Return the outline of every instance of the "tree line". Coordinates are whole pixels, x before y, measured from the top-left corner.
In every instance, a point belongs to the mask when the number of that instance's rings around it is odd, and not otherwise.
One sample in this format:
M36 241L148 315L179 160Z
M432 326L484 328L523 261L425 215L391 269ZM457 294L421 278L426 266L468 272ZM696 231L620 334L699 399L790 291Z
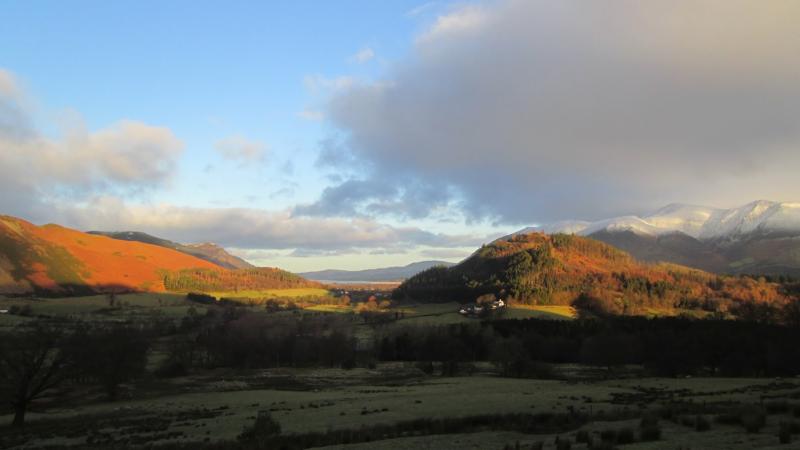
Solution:
M166 290L184 292L190 291L211 292L232 292L248 290L280 289L314 287L320 287L319 283L313 282L291 273L275 268L252 268L235 270L215 269L186 269L174 272L162 271L162 279Z

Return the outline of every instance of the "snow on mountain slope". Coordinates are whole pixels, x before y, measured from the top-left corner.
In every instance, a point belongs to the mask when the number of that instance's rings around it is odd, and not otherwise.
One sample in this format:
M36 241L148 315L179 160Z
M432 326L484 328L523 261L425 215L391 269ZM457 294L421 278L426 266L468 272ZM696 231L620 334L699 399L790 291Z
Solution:
M550 224L525 228L514 233L511 235L521 234L525 234L533 232L542 232L548 234L560 233L571 234L578 234L593 223L587 221L573 220L567 220L565 221L561 221Z
M655 226L643 219L636 216L625 216L594 222L579 232L582 235L590 235L596 232L605 230L610 232L631 231L638 234L649 235L657 235L663 233L663 229Z
M704 225L709 219L721 210L702 206L681 204L670 204L650 215L643 218L646 222L660 230L679 231L684 233L693 237L698 237Z
M800 203L781 203L759 200L740 207L727 210L721 210L711 216L702 228L698 238L705 239L711 239L737 236L747 234L758 230L767 232L771 231L784 232L800 231Z
M514 234L536 231L548 233L560 233L588 235L601 231L615 232L630 231L642 235L657 236L671 233L680 232L699 239L706 240L725 238L733 238L757 231L766 232L800 233L800 203L778 202L759 200L736 208L724 209L684 204L670 204L649 215L643 217L633 216L624 216L592 222L576 221L562 221L547 225L526 228Z

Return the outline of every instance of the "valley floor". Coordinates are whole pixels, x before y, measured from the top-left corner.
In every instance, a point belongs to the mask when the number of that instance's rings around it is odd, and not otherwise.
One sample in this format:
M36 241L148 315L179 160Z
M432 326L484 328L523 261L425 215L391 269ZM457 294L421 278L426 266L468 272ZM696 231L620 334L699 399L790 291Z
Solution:
M697 378L664 379L659 378L574 381L514 379L483 375L450 378L425 375L403 363L388 363L373 369L288 369L245 372L209 372L194 376L139 384L132 400L114 402L92 401L70 409L48 409L47 413L31 413L24 436L0 428L0 445L10 448L126 447L141 444L195 443L202 444L233 442L245 428L252 425L259 411L267 411L279 422L283 433L298 435L397 423L423 418L437 419L515 413L566 415L582 414L591 419L580 428L599 438L601 430L628 428L639 434L639 419L649 410L668 404L691 404L711 408L733 408L743 404L761 405L782 399L797 402L800 395L800 380ZM779 422L800 420L791 416L792 410L776 407L774 414L767 414L765 427L755 433L747 433L741 425L720 424L709 414L710 430L699 432L686 419L696 420L694 415L660 420L661 437L658 441L632 443L630 448L766 448L777 445ZM330 448L502 448L519 442L522 449L543 441L545 448L553 448L556 434L526 434L514 431L493 431L477 429L464 433L403 437ZM562 431L560 439L569 438L575 443L577 429ZM0 415L0 423L9 423L12 417Z

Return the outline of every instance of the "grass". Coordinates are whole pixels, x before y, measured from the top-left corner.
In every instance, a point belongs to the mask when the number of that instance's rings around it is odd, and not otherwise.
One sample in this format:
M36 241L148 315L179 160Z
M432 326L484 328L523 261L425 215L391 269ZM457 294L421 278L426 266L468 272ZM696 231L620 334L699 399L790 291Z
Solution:
M210 292L207 294L220 298L224 297L235 298L248 298L257 299L280 298L293 298L315 296L320 297L329 295L329 290L321 288L292 288L290 289L278 289L256 290L229 291L215 292Z
M520 318L537 318L559 320L569 320L577 317L577 311L573 307L566 305L534 305L530 306L524 305L514 305L506 309L506 318L516 319Z
M357 369L349 371L337 369L279 369L251 372L213 372L170 381L173 391L165 396L109 403L90 403L71 409L54 410L48 414L31 413L31 427L48 424L51 444L68 438L70 423L120 416L119 430L131 429L130 423L164 422L156 430L141 431L140 435L172 442L176 439L201 441L207 437L213 440L231 440L253 423L260 411L268 411L286 433L324 432L330 429L357 429L365 425L391 424L421 418L449 418L501 413L564 414L572 410L583 413L604 411L607 418L617 414L643 414L638 408L638 399L631 397L630 403L620 404L616 399L625 394L634 396L650 386L668 385L687 402L729 402L728 390L739 392L745 402L757 402L767 380L737 379L706 379L702 384L693 379L654 379L576 383L552 380L511 379L486 376L451 378L413 376L413 368L401 363L382 364L377 370ZM638 442L641 433L639 419L594 421L581 430L598 441L603 430L635 430L636 448L745 448L776 444L780 417L769 417L762 432L748 434L741 425L716 424L703 433L666 420L659 421L660 440L650 443ZM506 443L518 441L526 445L545 441L545 448L553 448L554 435L526 435L504 431L475 430L476 433L399 438L356 446L351 448L391 448L417 446L424 448L457 448L472 445L481 448L502 448ZM291 389L279 387L279 380L293 380ZM106 426L104 433L118 434L112 426ZM720 388L711 395L708 388L718 383ZM577 430L563 436L576 440ZM10 421L10 416L1 416L0 423ZM587 397L593 398L590 405L582 400Z
M117 320L131 317L156 314L174 318L185 316L190 307L194 306L196 310L202 313L204 308L186 301L184 295L167 293L137 293L131 294L117 295L115 299L115 307L111 307L108 295L60 298L0 298L0 309L7 309L14 305L22 306L29 305L34 315L79 318L85 320Z

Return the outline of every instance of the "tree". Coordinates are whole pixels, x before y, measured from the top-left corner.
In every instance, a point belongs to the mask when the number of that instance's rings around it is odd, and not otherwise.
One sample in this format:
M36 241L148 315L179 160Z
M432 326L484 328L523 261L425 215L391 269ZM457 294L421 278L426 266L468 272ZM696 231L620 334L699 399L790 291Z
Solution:
M788 326L800 328L800 299L793 299L786 303L782 309L783 322Z
M149 343L144 332L132 327L120 325L111 325L79 330L73 338L71 348L78 367L88 375L98 380L103 386L110 400L117 400L120 385L142 374L146 366Z
M13 427L23 427L26 413L31 403L42 397L64 380L70 366L64 346L64 337L59 331L40 322L35 322L0 337L0 390L3 398L7 398L14 410Z

